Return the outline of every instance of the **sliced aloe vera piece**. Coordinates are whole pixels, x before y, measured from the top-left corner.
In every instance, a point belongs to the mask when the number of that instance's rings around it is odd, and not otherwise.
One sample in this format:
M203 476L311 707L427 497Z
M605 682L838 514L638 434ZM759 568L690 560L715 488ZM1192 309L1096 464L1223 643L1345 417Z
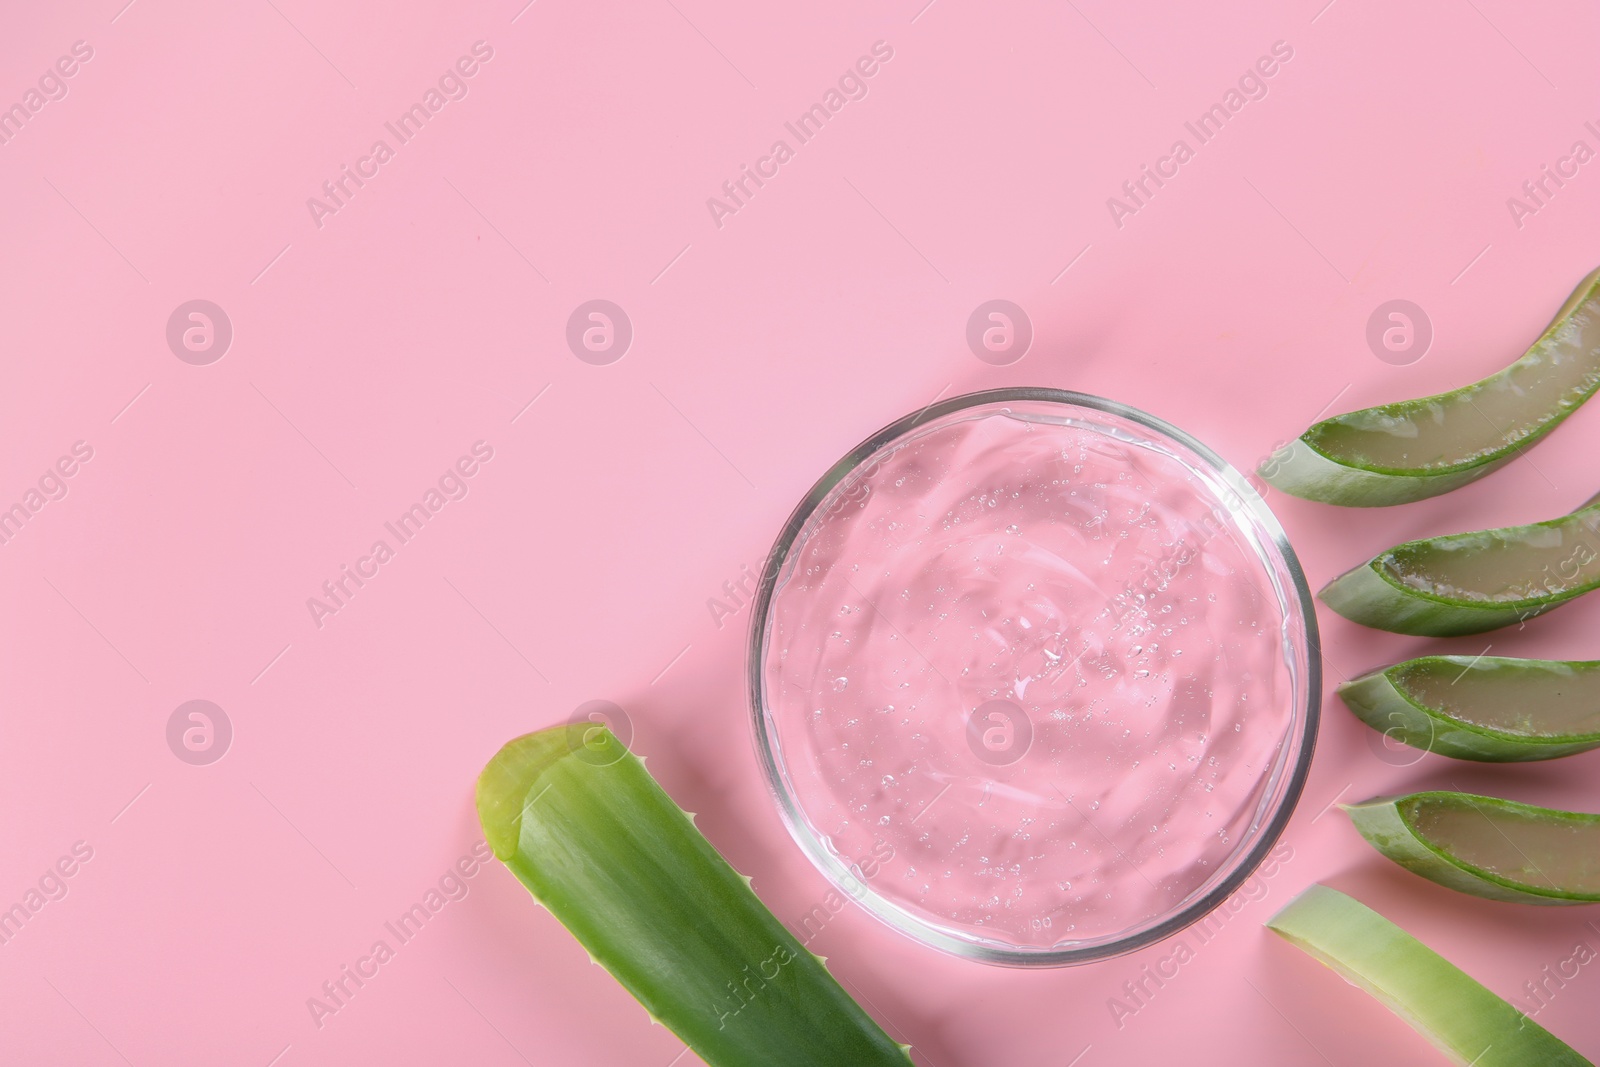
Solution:
M1265 923L1269 928L1367 992L1437 1046L1455 1063L1475 1067L1593 1067L1584 1057L1403 929L1349 896L1322 885L1312 885Z
M1600 747L1600 662L1556 661L1499 657L1430 656L1412 659L1339 685L1338 694L1351 711L1373 728L1408 745L1458 759L1492 762L1514 762L1552 759Z
M1344 808L1362 835L1386 857L1420 875L1452 889L1493 900L1546 905L1564 905L1600 902L1600 815L1569 812L1458 792L1430 791L1403 796L1377 798Z
M1320 421L1261 465L1260 473L1270 484L1298 497L1351 506L1382 506L1418 500L1448 492L1488 474L1543 438L1600 388L1600 273L1598 269L1580 283L1533 346L1513 364L1488 378L1444 394L1355 411Z
M1412 635L1449 636L1482 632L1533 618L1600 586L1600 504L1596 498L1569 515L1545 522L1416 540L1396 546L1331 581L1318 595L1330 608L1352 621L1384 630Z
M521 737L504 746L481 773L476 790L479 818L491 848L525 886L640 1003L713 1067L810 1067L817 1064L908 1067L908 1050L888 1037L758 899L744 878L723 859L634 756L607 729L583 722L581 731L561 726Z

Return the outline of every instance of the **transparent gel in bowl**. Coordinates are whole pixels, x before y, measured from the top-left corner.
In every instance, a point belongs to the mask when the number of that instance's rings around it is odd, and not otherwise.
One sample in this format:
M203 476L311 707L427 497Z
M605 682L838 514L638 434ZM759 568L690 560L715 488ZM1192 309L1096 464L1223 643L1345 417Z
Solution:
M1269 510L1237 472L1189 436L1136 410L1082 394L1023 388L962 396L893 424L852 452L812 490L785 528L764 571L754 614L750 678L759 750L790 832L838 889L896 928L945 951L1010 965L1073 963L1134 950L1199 920L1250 875L1286 823L1309 765L1320 696L1314 618L1301 570Z

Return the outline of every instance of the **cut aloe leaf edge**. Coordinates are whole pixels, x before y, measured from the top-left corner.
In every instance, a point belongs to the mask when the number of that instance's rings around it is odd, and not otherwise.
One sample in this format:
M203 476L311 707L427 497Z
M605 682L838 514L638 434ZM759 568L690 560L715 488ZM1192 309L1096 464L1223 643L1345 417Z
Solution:
M1514 363L1489 377L1446 393L1359 410L1322 420L1260 465L1259 473L1269 484L1297 497L1349 506L1383 506L1414 501L1449 492L1494 471L1543 438L1600 389L1600 269L1581 280L1536 342Z
M806 1067L819 1063L898 1067L910 1065L909 1049L891 1040L753 893L748 881L727 863L646 770L644 763L605 728L584 723L582 732L561 726L516 738L501 749L479 776L476 797L479 818L492 850L545 908L643 1005L653 1020L668 1027L711 1067Z
M1429 791L1402 796L1377 798L1344 808L1359 832L1384 856L1418 875L1457 891L1491 900L1538 905L1580 905L1600 902L1600 815L1562 811L1498 798L1450 791Z
M1333 579L1317 595L1333 611L1354 622L1396 633L1424 636L1455 636L1482 632L1529 620L1600 587L1600 505L1592 500L1570 514L1543 522L1428 538L1402 543Z
M1336 691L1348 708L1368 726L1417 749L1459 759L1486 762L1524 762L1557 758L1600 748L1600 661L1556 661L1502 657L1424 656L1373 671L1340 685Z
M1510 1004L1394 923L1349 896L1322 885L1312 885L1266 922L1269 929L1368 993L1438 1047L1457 1064L1488 1067L1592 1067L1591 1062Z

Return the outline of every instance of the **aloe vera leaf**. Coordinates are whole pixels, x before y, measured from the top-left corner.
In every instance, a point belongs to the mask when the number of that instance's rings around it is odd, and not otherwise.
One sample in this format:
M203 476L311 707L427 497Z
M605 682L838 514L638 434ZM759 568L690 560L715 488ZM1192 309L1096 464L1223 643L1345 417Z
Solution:
M1426 656L1374 671L1340 685L1337 693L1352 712L1370 726L1412 747L1458 759L1488 762L1515 762L1553 759L1600 747L1600 661L1557 661L1500 657Z
M1600 902L1600 815L1562 811L1496 798L1449 791L1431 791L1396 797L1382 797L1344 807L1358 830L1383 855L1413 872L1452 889L1493 900L1544 905L1567 905Z
M726 862L650 775L641 761L604 727L585 723L527 734L505 745L481 772L476 795L479 818L491 848L522 883L637 1000L712 1067L812 1067L819 1064L908 1067L908 1048L891 1040L756 897L747 880Z
M1490 377L1447 393L1360 410L1323 420L1261 464L1260 473L1270 484L1294 496L1348 506L1383 506L1419 500L1454 490L1501 467L1539 441L1600 389L1600 273L1599 269L1582 280L1532 347L1514 363Z
M1394 923L1349 896L1322 885L1312 885L1266 922L1267 927L1367 992L1425 1037L1457 1064L1480 1067L1592 1067L1590 1061Z
M1593 499L1573 513L1546 522L1428 538L1398 545L1334 579L1317 594L1338 614L1363 625L1410 635L1451 636L1483 632L1533 618L1600 586L1600 506Z

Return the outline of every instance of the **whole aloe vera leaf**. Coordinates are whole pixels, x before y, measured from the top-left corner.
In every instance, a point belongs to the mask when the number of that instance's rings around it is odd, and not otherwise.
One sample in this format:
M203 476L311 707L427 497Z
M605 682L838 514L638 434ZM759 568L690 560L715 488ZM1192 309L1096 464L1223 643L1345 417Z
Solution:
M650 775L641 761L604 727L584 723L538 731L509 742L488 764L477 781L477 809L489 845L523 884L636 999L712 1067L873 1067L909 1065L908 1048L891 1040L756 897L747 880L726 862Z

